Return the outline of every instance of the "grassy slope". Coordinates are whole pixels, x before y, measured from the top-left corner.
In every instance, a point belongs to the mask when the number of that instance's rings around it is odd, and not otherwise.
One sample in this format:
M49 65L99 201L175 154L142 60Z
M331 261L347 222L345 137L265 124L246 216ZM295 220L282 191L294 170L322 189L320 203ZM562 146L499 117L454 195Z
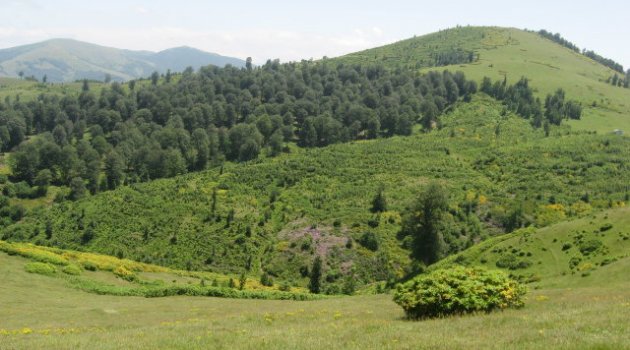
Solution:
M64 281L67 287L98 294L117 295L147 295L136 293L143 288L152 288L161 289L173 287L204 287L233 288L239 284L239 276L213 273L176 270L163 267L105 255L32 245L27 243L13 243L0 241L0 254L7 254L24 263L46 263L55 270L48 278ZM280 285L268 286L262 285L258 279L246 278L243 288L246 292L277 292ZM304 294L307 290L293 287L289 292ZM65 273L67 267L73 267L80 273ZM120 270L124 270L133 278L122 278ZM230 279L235 283L230 287Z
M514 275L527 276L536 276L540 281L532 284L537 287L546 287L562 288L586 285L608 285L628 278L628 268L630 268L630 208L618 208L583 217L579 219L563 222L537 230L524 230L491 239L436 264L434 268L448 267L456 261L462 261L467 264L484 266L497 269L496 262L507 254L515 254L518 260L532 262L531 266L511 271L504 269ZM584 243L595 240L604 244L592 253L584 254L580 249ZM579 258L573 269L569 263L572 258ZM611 229L603 230L608 224L612 225Z
M206 348L291 349L335 348L366 349L408 349L429 348L468 349L472 348L503 349L507 347L527 349L630 349L628 313L630 309L630 281L627 274L620 278L611 279L605 286L585 282L579 276L567 276L573 280L580 280L581 288L541 289L530 292L525 308L497 313L414 322L404 321L402 310L392 302L389 295L342 297L308 302L246 300L188 297L151 298L100 296L69 289L62 279L26 273L23 269L27 259L0 253L0 343L3 349L74 349L79 348L102 349Z
M521 76L525 76L531 80L531 85L538 90L538 94L541 98L561 87L566 90L568 98L579 100L586 108L581 121L570 121L571 126L579 130L594 130L604 133L610 132L615 129L630 130L630 90L611 86L605 82L614 72L586 57L576 53L542 37L537 34L516 29L485 27L462 27L405 40L398 43L351 54L338 59L350 63L384 62L385 64L414 66L419 61L427 60L431 53L437 51L449 51L445 48L461 48L465 50L474 50L481 58L475 63L434 68L422 68L423 70L434 69L447 69L464 71L468 77L480 80L485 76L501 81L506 74L510 83L516 82ZM597 103L598 107L592 108L593 101Z

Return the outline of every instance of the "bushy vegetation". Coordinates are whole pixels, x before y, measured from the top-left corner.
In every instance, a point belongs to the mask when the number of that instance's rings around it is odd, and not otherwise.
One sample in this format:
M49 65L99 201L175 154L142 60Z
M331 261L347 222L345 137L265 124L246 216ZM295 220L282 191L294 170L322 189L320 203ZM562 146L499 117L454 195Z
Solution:
M30 273L34 273L44 275L53 275L55 274L57 270L56 270L55 266L49 263L37 262L30 262L25 265L25 270Z
M487 312L509 308L518 308L523 306L526 289L517 282L510 279L500 271L490 271L478 268L468 268L459 267L451 269L434 271L426 275L422 275L407 282L397 286L393 300L403 308L408 318L417 319L447 316L478 312Z
M626 202L630 145L625 138L571 131L566 127L552 125L549 137L493 100L479 95L440 117L441 128L427 133L341 144L315 149L292 148L292 153L245 164L227 162L223 167L175 178L128 186L75 202L62 202L37 211L2 232L4 239L29 240L38 244L89 250L124 258L183 269L212 271L237 275L244 271L258 278L265 270L276 281L306 287L314 256L323 254L325 266L321 284L342 286L352 264L357 285L404 276L409 272L412 241L397 238L407 207L411 206L430 179L435 179L447 189L449 207L443 212L445 255L456 253L488 237L529 225L543 226ZM381 187L387 198L386 212L372 213L373 200ZM378 250L363 249L359 241L366 232L372 232L378 239ZM111 263L109 269L114 270L121 263Z

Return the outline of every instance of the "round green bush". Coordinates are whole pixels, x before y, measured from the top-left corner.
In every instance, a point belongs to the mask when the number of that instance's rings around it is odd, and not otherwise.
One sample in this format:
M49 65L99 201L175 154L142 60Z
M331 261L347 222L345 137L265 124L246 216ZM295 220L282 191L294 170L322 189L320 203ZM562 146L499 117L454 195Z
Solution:
M81 268L76 265L71 264L66 266L61 270L65 273L69 275L80 275L82 271Z
M516 281L509 279L502 271L494 271L478 268L455 267L451 269L436 270L426 275L422 275L402 284L398 284L393 300L403 308L408 318L415 319L438 317L483 311L488 312L499 309L523 307L523 297L527 290Z
M52 275L56 273L56 267L49 263L35 262L30 262L25 265L25 270L30 273L33 273L45 275Z

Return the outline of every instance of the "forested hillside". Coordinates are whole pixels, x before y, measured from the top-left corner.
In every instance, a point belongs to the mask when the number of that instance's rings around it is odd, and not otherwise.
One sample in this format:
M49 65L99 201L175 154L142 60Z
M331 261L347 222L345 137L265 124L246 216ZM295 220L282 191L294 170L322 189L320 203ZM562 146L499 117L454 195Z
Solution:
M339 58L281 64L272 60L259 67L210 67L174 74L154 75L149 79L101 85L84 81L80 88L54 90L27 98L9 95L0 105L0 140L6 153L0 207L2 238L104 253L179 268L266 276L305 287L317 269L323 280L321 291L330 293L351 292L360 284L398 279L488 238L527 226L541 227L606 208L622 206L628 202L628 138L588 131L598 112L604 111L602 126L615 121L612 104L621 103L615 94L606 105L594 104L574 82L583 79L623 94L627 91L593 79L609 73L609 69L536 33L494 28L459 28ZM532 70L533 79L520 68L495 71L516 48L528 65L538 58L537 44L544 47L544 55L559 55L568 62L594 65L582 76L566 65L541 85L541 70ZM412 232L424 219L415 214L432 199L439 204L440 227L433 251L421 252ZM440 198L430 198L422 191L431 182ZM498 55L495 63L486 64L492 54ZM488 68L490 78L479 75Z
M326 256L326 280L332 291L340 290L345 280L354 274L363 282L400 277L409 271L409 241L399 235L402 217L425 184L435 178L447 188L449 206L444 237L447 244L446 254L459 251L488 236L531 224L543 226L574 216L627 202L627 156L630 152L628 138L575 133L564 127L551 126L550 137L494 100L474 98L472 104L463 102L442 120L442 129L429 133L378 139L305 150L290 146L291 153L246 163L227 163L210 171L120 188L73 202L64 202L28 216L18 224L4 230L3 239L27 240L64 247L85 248L114 255L182 268L232 272L269 273L278 278L305 286L313 258L318 255ZM372 201L382 186L387 208L372 214Z

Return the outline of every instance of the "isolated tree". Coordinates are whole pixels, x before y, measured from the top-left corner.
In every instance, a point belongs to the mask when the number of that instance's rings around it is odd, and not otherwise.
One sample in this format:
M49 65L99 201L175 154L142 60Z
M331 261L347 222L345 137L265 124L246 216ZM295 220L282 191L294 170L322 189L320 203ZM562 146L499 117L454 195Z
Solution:
M387 205L386 198L384 194L384 190L383 187L380 187L377 193L373 199L372 202L371 212L376 213L383 212L387 210Z
M403 219L403 234L412 237L412 257L428 265L436 262L443 257L446 247L443 236L444 224L444 216L448 207L448 196L446 190L440 185L436 183L431 183L419 197L414 205L408 210Z
M111 74L107 73L105 75L104 82L106 83L110 83L112 79L112 78Z
M23 80L24 74L23 70L22 72L21 70L18 74L21 80L22 78Z
M245 287L247 278L246 277L245 273L242 273L239 278L239 290L243 290Z
M82 85L82 92L88 92L90 90L89 83L87 79L84 79Z
M44 75L42 79L42 81L44 84L47 83L48 77L47 79L47 75Z
M322 267L322 260L320 256L317 256L314 261L311 269L309 285L308 286L311 293L319 294L321 291Z

